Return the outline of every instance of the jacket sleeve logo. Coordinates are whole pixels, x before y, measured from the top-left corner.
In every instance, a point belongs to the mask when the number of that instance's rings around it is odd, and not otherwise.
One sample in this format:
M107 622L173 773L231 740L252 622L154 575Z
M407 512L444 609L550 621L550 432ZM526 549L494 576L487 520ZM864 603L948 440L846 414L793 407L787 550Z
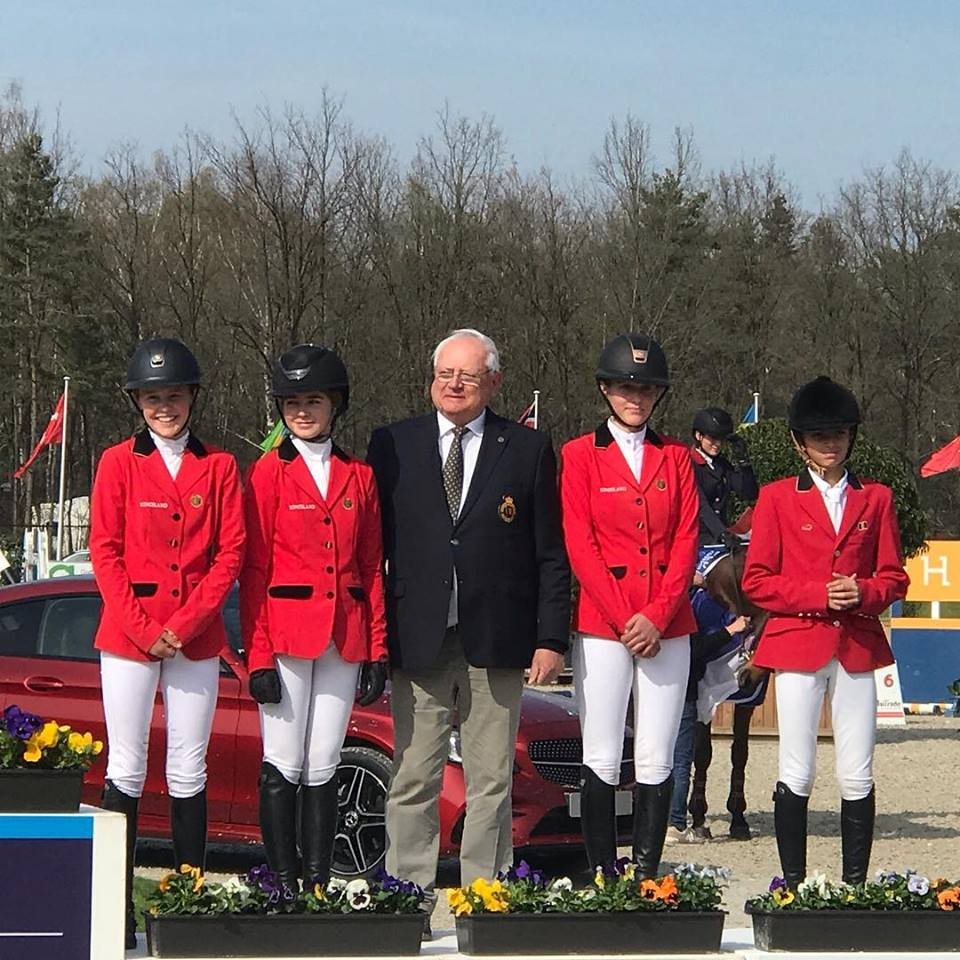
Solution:
M498 509L498 513L501 520L505 523L512 523L515 519L517 515L517 510L513 497L504 495Z

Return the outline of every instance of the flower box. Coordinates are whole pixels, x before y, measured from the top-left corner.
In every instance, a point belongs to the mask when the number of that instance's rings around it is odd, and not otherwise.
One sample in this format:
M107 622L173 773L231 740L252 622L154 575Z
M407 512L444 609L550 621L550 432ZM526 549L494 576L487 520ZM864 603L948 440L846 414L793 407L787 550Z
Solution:
M456 919L458 950L465 955L608 955L654 953L697 953L720 952L725 913L717 910L696 912L636 910L612 913L485 914L461 916Z
M899 911L851 910L762 910L748 903L745 910L752 916L755 946L760 949L804 952L813 951L909 952L918 953L949 951L960 952L960 913L928 910Z
M419 953L423 923L423 914L392 915L376 914L280 914L258 915L227 914L223 915L167 915L146 917L146 930L149 955L156 957L307 957L330 956L411 956Z
M16 768L10 769L0 768L0 812L41 813L53 813L76 812L80 804L84 773L83 769L62 769Z

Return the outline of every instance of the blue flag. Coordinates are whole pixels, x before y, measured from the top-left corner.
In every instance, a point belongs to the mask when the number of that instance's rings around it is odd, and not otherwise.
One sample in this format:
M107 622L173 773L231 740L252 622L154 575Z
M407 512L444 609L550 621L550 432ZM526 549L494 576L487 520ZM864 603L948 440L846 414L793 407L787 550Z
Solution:
M758 423L758 417L757 402L755 400L746 411L741 422L742 425L752 425Z

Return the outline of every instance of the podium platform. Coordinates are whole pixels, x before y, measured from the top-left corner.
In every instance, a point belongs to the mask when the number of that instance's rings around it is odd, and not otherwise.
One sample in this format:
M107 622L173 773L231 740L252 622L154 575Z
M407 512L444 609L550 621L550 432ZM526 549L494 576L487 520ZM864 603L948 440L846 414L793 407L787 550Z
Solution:
M0 960L122 960L124 956L124 876L125 818L120 814L82 805L78 813L60 814L0 813L0 861L4 885L0 893Z

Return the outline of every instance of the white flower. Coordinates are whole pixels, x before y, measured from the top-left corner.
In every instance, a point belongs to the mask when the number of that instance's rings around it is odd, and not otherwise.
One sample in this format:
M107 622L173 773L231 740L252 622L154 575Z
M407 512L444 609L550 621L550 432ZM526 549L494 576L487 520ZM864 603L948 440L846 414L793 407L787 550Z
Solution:
M249 889L248 885L244 882L242 878L238 876L232 876L222 883L222 889L229 894L238 893Z
M369 906L371 902L371 898L369 894L369 886L366 880L362 879L355 879L345 885L344 892L346 898L354 910L362 910Z
M829 894L829 884L825 874L821 873L816 873L808 877L797 886L797 894L815 893L822 898L826 898Z
M548 888L552 891L560 892L563 891L571 891L573 888L573 882L567 877L562 877L554 879L550 884Z
M578 892L581 900L585 901L589 901L595 898L597 894L595 888L585 888Z
M326 888L326 893L329 895L335 896L344 891L347 887L347 883L339 877L332 877L328 882Z

